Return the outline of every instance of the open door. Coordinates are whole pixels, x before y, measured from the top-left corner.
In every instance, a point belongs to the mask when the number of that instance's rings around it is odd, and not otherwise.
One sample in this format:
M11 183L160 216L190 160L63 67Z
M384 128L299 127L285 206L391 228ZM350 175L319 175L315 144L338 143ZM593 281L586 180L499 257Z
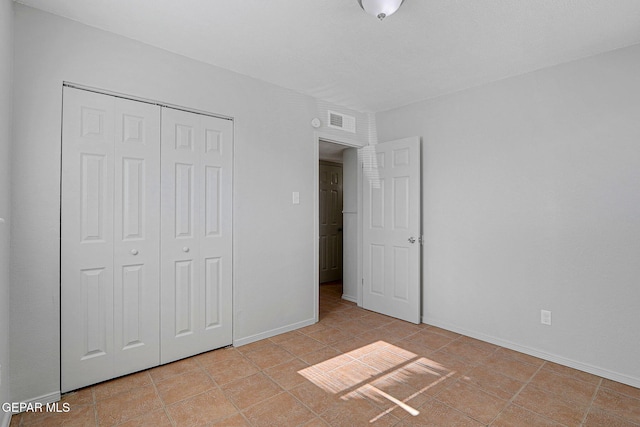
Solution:
M420 323L420 264L421 242L420 207L421 183L421 157L419 136L364 147L360 151L363 168L363 307L367 309L414 323Z

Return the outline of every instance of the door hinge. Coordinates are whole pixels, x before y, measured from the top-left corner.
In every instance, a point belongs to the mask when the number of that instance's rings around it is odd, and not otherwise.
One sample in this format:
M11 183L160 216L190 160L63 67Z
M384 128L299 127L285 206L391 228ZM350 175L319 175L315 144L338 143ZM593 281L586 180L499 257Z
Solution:
M423 235L420 235L418 239L419 243L422 245L424 244L424 240Z

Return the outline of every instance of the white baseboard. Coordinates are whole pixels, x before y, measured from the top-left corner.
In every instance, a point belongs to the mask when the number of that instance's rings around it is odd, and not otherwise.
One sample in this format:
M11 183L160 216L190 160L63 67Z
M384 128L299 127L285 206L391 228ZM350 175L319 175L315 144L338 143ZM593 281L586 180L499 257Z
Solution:
M28 400L23 400L23 402L28 403L40 403L44 404L57 402L60 401L61 397L61 393L60 391L56 391L51 393L50 393L36 397L33 398Z
M633 387L640 388L640 378L633 377L567 358L528 347L522 345L474 331L468 330L463 328L423 316L422 323L434 326L464 335L473 338L493 344L565 366L592 374L601 377L629 385Z
M233 340L233 345L236 347L252 343L253 342L272 337L280 334L288 332L307 326L317 323L314 318L299 322L257 334L246 337Z
M357 304L357 297L351 296L343 293L342 298L343 299L347 301L352 302Z

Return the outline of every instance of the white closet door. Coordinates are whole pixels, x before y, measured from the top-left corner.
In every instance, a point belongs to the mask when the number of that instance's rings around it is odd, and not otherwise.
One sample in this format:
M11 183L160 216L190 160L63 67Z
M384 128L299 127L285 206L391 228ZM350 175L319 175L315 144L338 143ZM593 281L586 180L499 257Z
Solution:
M231 344L232 340L232 263L232 180L233 126L231 121L163 107L162 114L162 197L161 300L161 364Z
M62 392L100 381L111 376L113 360L113 175L114 106L112 99L94 93L65 88L64 93L62 158L61 277L61 338Z
M114 265L114 377L159 365L159 325L160 309L159 305L160 209L160 107L145 103L115 98L116 124L115 146Z
M158 218L159 196L154 189L158 182L159 132L159 107L65 87L63 110L61 248L61 344L62 392L68 391L158 364L158 241L159 229Z

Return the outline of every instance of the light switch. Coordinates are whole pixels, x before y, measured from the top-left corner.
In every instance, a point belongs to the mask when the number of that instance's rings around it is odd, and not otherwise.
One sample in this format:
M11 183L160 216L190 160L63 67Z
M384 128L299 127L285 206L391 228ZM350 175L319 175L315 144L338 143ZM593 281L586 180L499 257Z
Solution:
M292 195L292 200L293 204L300 204L300 199L299 192L293 192Z

